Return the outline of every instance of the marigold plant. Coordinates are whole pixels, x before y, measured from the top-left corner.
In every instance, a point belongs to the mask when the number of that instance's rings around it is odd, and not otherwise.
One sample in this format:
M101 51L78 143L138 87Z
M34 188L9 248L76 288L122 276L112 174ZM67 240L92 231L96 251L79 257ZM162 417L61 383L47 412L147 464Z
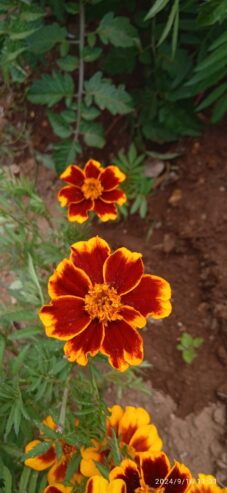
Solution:
M81 448L81 452L82 458L80 468L83 475L88 477L101 474L95 464L97 461L102 464L106 461L110 452L110 446L107 438L116 437L118 441L119 451L120 456L125 456L134 458L144 451L157 452L162 449L162 441L154 424L150 424L150 417L148 413L145 409L138 407L128 406L124 409L119 405L114 405L110 410L111 415L107 418L106 425L106 436L102 443L95 441L92 447L88 448Z
M129 365L139 365L143 359L143 340L137 329L143 328L149 314L155 319L166 317L171 313L171 305L170 301L171 291L169 283L161 277L150 275L145 275L141 254L122 247L112 253L107 242L98 236L89 240L76 243L71 246L71 254L69 260L65 259L58 265L54 273L49 280L48 291L52 300L50 304L43 306L39 315L41 320L45 327L46 335L60 340L67 341L64 347L65 354L69 361L75 361L81 365L87 365L87 355L95 356L99 352L107 356L111 365L122 372L127 369Z
M126 201L126 196L124 192L117 187L125 180L126 176L117 166L108 166L104 169L100 163L94 160L89 160L86 164L84 170L74 164L67 167L65 171L61 174L60 179L67 182L67 186L63 187L58 194L59 201L62 207L68 206L68 220L83 223L88 219L88 211L94 211L101 220L105 222L111 220L117 219L117 209L115 204L123 205Z

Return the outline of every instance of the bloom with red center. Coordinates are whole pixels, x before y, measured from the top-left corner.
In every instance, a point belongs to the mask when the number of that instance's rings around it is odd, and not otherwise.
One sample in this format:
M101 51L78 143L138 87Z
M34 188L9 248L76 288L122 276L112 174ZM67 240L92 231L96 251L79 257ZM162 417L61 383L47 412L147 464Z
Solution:
M145 409L139 407L127 406L124 410L120 405L115 405L109 409L111 413L106 422L107 437L111 439L114 434L118 441L119 450L122 456L126 456L134 459L139 454L146 451L153 452L159 452L162 448L162 441L159 436L156 426L150 423L150 417L148 413ZM81 454L82 458L80 466L81 473L85 476L89 477L100 474L100 473L94 462L104 463L110 452L110 445L107 438L101 443L95 441L92 447L86 449L82 447L81 450Z
M126 201L126 196L124 192L118 188L119 184L123 182L126 177L117 166L109 166L102 168L100 163L94 160L89 160L86 164L84 170L74 164L67 167L65 171L61 174L60 179L68 183L58 192L58 197L61 207L68 206L68 220L83 223L88 219L88 211L95 211L98 217L103 221L115 220L117 217L117 210L115 204L123 205Z
M25 460L25 465L37 471L41 471L49 469L48 476L48 483L52 484L64 481L66 475L67 467L73 456L78 451L74 446L67 444L64 440L60 439L61 446L62 450L62 456L60 460L58 460L54 443L50 443L50 448L45 452L39 455ZM57 426L50 415L43 422L43 424L53 430L57 431ZM28 443L25 448L25 453L27 453L31 450L38 445L42 443L40 440L34 440ZM74 475L72 479L72 483L80 481L81 475L78 470Z
M128 459L123 460L121 464L113 469L110 473L110 480L118 479L122 479L125 483L127 487L127 493L148 493L152 492L163 493L185 493L190 487L192 477L188 468L183 464L176 462L172 468L167 457L163 452L155 453L146 452L137 457L137 463Z
M59 483L55 483L46 487L43 493L71 493L72 491L72 487L68 486L64 486L63 484Z
M119 479L113 480L109 482L109 481L100 476L93 476L93 477L89 479L88 484L87 482L85 493L127 493L126 489L126 485L123 480Z
M171 305L170 301L171 291L169 283L162 278L154 275L145 275L143 264L140 253L130 251L123 247L111 253L109 245L102 239L97 236L89 240L76 243L71 247L71 255L69 260L65 259L58 265L54 274L50 277L48 287L49 294L52 299L51 303L42 307L39 314L41 320L45 327L46 335L60 340L67 341L64 347L65 354L69 361L84 365L88 362L87 355L95 356L99 352L107 356L111 365L122 372L127 369L129 365L139 365L143 359L143 340L137 329L145 326L148 314L155 319L167 317L171 311Z
M222 488L218 486L217 481L215 477L211 475L205 475L200 473L199 475L198 473L198 477L197 482L193 477L192 485L189 491L189 493L227 493L227 488Z

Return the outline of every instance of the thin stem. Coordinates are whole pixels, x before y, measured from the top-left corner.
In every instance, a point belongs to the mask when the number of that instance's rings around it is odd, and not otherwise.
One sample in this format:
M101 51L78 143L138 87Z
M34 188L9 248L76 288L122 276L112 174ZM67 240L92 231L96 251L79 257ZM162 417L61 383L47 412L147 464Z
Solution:
M59 419L58 430L59 432L63 433L65 423L66 411L67 404L69 391L69 384L71 376L72 375L69 375L66 381L66 383L63 394L62 402L61 406Z
M78 105L77 112L77 117L75 133L74 138L74 142L78 141L80 124L81 118L81 107L83 91L84 77L84 65L83 52L84 48L85 28L85 12L83 0L80 0L80 22L79 45L79 59L80 57L79 66L79 77L78 81L77 104Z

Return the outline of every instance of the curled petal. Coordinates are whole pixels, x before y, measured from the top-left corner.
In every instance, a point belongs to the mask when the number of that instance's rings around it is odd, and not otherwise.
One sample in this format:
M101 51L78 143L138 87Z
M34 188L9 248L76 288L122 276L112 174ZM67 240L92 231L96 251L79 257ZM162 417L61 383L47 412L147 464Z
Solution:
M102 271L103 265L106 259L110 253L110 248L107 242L99 237L97 236L92 238L87 241L81 241L76 243L71 246L71 255L70 259L75 265L77 267L85 271L88 276L93 284L98 283L103 283L103 278Z
M86 179L87 178L98 178L98 177L100 174L101 168L102 170L101 165L99 162L92 159L86 163L84 171Z
M123 205L126 202L127 198L125 194L122 190L118 189L114 189L116 190L108 191L104 191L102 194L101 199L105 202L115 202L119 204L119 205Z
M109 357L109 361L111 365L115 368L120 371L125 371L129 365L138 365L142 362L143 358L143 341L141 337L135 329L122 320L121 320L108 323L105 329L105 336L102 345L101 352Z
M126 485L123 480L117 479L112 481L108 481L102 477L98 476L92 476L94 477L90 478L87 484L85 493L126 493Z
M136 430L140 429L141 426L146 425L150 422L150 417L147 411L143 408L130 406L126 406L124 413L120 421L119 426L118 432L121 437L122 442L129 444L131 439L135 435Z
M46 487L43 493L71 493L72 491L72 487L68 486L64 486L64 485L59 483L55 483Z
M103 187L105 191L113 190L114 189L121 183L125 180L126 176L125 174L121 172L119 168L116 166L109 166L104 169L100 176L100 180Z
M163 447L162 441L159 436L158 433L156 426L152 424L147 424L142 426L141 426L136 430L131 439L129 443L130 446L137 452L143 452L147 451L154 452L158 452L162 450L162 445Z
M144 275L141 280L139 284L130 292L125 294L122 298L122 303L133 307L146 317L147 315L151 315L154 319L163 318L169 316L171 312L172 307L170 302L171 290L169 283L162 278L157 276L149 275Z
M117 436L119 435L119 424L124 413L122 407L119 405L115 405L110 408L109 409L109 410L111 414L107 419L107 430L109 435L111 435L111 429L114 428Z
M54 463L56 459L56 455L54 446L50 446L50 447L47 451L40 455L35 457L26 459L25 461L25 465L37 471L42 471L48 468ZM31 442L30 442L26 445L25 450L26 454L28 452L41 443L39 440L35 440Z
M65 171L60 175L60 179L69 183L76 186L81 187L84 181L84 179L85 177L83 172L79 166L73 164L69 166L65 169Z
M121 316L122 316L124 320L135 327L139 328L143 328L146 324L146 318L141 315L140 312L129 306L123 306L119 312Z
M112 471L111 471L109 476L110 480L118 479L122 479L126 484L127 488L127 493L134 493L138 491L139 493L140 483L140 478L138 469L136 463L131 460L127 459L126 459L121 462L120 466L115 467Z
M58 199L62 208L72 203L76 203L80 202L85 199L84 198L83 194L79 188L75 186L64 186L58 193Z
M100 219L104 222L111 220L115 220L117 217L117 210L114 204L105 202L104 202L101 197L100 199L96 199L94 202L94 209Z
M88 291L91 286L90 280L83 270L75 267L73 263L66 259L64 259L57 267L53 275L49 279L48 286L48 290L49 296L53 299L65 295L70 295L84 298Z
M117 250L109 256L104 265L103 268L104 279L106 283L115 288L119 294L124 294L136 287L139 283L143 274L143 263L141 258L141 254L136 252L132 252L126 248L122 247ZM124 305L132 305L129 303L123 302Z
M189 470L185 465L178 462L175 462L174 466L173 466L168 475L165 487L165 493L183 493L187 491L190 487L190 484L192 480L192 476Z
M98 320L94 319L86 329L80 334L66 343L64 347L64 351L66 356L71 363L75 361L79 364L83 366L87 364L88 360L87 355L95 356L99 352L104 336L104 332L102 324Z
M162 480L164 480L168 473L170 469L170 465L169 461L167 457L163 452L157 453L144 452L142 455L141 453L139 458L140 462L140 467L142 475L143 481L144 479L145 484L151 488L158 489L162 484ZM157 486L157 477L159 482Z
M88 314L84 309L84 300L73 296L61 296L51 301L50 305L44 305L39 312L39 316L44 326L48 337L53 337L60 340L70 340L85 329L90 324L90 318Z
M84 223L88 218L88 211L92 210L94 205L92 200L91 199L87 199L77 203L70 203L68 211L68 220L71 222L77 222L80 224Z

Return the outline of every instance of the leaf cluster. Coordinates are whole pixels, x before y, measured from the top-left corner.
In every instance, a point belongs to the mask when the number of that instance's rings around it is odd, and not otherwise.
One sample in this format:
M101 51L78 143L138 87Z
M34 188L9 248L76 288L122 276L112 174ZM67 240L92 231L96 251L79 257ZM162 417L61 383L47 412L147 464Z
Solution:
M183 332L179 338L180 342L177 346L177 349L182 352L182 357L185 363L190 364L196 358L197 354L197 349L202 345L204 341L202 337L198 337L194 338L188 333L187 332Z

